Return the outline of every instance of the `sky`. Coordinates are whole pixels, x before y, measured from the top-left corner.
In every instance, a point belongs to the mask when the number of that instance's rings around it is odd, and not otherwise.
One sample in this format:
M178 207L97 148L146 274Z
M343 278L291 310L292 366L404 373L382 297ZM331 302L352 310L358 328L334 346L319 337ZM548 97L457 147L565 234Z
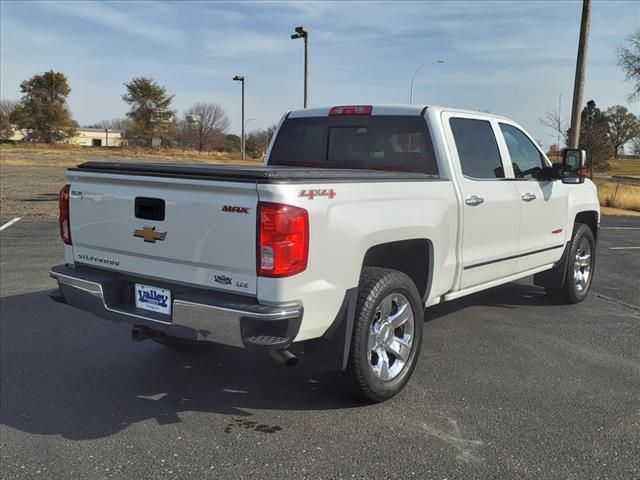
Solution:
M241 129L240 84L231 80L234 75L245 75L247 130L265 128L276 123L285 112L303 107L303 41L289 39L296 25L309 28L309 106L409 103L411 78L418 67L426 63L416 77L414 103L438 105L488 111L515 119L547 147L557 136L539 122L549 110L557 110L560 97L562 116L569 118L582 2L568 1L328 2L248 2L131 1L125 2L56 1L0 2L0 96L5 99L20 99L19 82L49 69L66 73L72 90L68 100L73 116L82 126L126 115L127 106L122 100L123 84L138 76L150 76L175 96L172 108L182 115L194 102L219 102L230 116L232 133ZM616 50L640 24L640 1L593 1L585 84L585 103L592 98L602 109L620 103L638 115L640 104L628 104L626 97L631 88L616 60Z

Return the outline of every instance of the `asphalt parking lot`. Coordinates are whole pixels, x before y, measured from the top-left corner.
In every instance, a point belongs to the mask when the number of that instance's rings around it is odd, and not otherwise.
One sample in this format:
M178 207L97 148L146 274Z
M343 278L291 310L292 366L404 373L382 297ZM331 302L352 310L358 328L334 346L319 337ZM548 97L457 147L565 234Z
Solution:
M381 405L361 405L344 396L331 375L300 365L287 370L266 357L217 346L175 350L151 342L133 343L127 325L112 324L48 300L46 290L55 287L47 272L50 266L63 261L55 220L22 220L1 232L0 369L0 476L4 479L198 478L315 479L353 478L488 479L640 479L640 248L640 229L640 218L604 218L592 295L578 306L553 305L541 289L524 280L427 310L422 357L410 383L401 395Z

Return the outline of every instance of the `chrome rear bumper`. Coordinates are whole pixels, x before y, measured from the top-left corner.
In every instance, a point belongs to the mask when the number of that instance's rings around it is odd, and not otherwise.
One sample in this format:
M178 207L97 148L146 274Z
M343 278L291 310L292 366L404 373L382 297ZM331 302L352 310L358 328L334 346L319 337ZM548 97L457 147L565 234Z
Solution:
M167 284L150 279L140 279L109 271L85 267L76 268L59 264L51 269L50 276L58 281L60 295L54 299L112 321L145 326L172 336L191 340L216 343L237 347L286 348L292 343L299 329L303 311L302 305L266 306L243 296L224 294L208 290ZM173 294L171 315L165 315L136 308L133 299L133 285L136 281L170 289Z

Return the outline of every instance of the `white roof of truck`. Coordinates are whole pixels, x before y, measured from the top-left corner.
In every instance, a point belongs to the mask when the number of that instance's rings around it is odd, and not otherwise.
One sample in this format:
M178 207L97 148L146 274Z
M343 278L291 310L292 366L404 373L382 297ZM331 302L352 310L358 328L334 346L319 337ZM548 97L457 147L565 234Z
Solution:
M442 111L480 115L485 117L512 121L508 118L490 113L449 107L430 105L388 104L390 105L372 105L372 115L420 115L425 108L438 113ZM331 105L333 106L311 108L291 111L287 118L300 118L311 117L328 116L330 109L336 106L344 106L348 104L339 105ZM364 104L351 104L354 105L366 105Z

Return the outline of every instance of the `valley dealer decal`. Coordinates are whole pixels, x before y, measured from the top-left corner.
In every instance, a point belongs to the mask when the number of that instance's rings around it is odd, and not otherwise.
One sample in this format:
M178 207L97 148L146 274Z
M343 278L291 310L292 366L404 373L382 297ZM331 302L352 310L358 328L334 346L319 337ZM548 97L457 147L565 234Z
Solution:
M233 284L233 280L232 278L225 275L220 275L216 274L215 276L214 274L214 281L219 284L223 285L228 286ZM245 289L249 288L248 283L249 282L236 281L235 284L236 287Z
M163 308L167 308L167 301L169 297L158 293L154 290L146 291L138 290L138 299L140 303L144 303L158 306Z

